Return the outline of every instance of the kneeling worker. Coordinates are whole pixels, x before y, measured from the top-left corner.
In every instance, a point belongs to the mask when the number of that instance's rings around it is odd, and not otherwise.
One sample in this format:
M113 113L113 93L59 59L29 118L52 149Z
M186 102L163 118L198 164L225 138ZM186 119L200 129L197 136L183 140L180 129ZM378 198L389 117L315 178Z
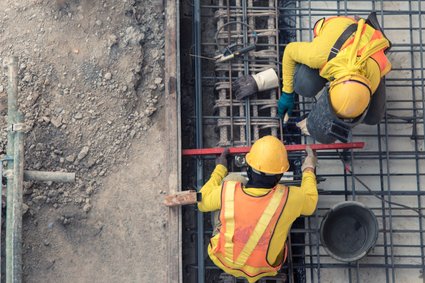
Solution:
M298 124L305 134L309 134L321 143L331 143L338 139L346 143L352 128L362 122L369 125L375 125L379 123L385 113L385 86L382 78L391 70L391 65L385 53L391 45L381 29L374 13L371 13L367 20L347 17L333 17L319 20L314 27L314 38L312 42L292 42L286 46L283 57L283 91L278 104L278 115L282 117L287 113L290 115L294 106L294 93L307 97L314 97L329 81L329 86L325 88L306 119Z
M199 210L204 212L213 211L219 211L219 221L216 234L211 238L208 248L208 253L212 261L225 272L236 277L245 277L250 283L256 281L265 276L276 276L286 258L286 239L293 222L301 215L309 216L315 211L318 198L315 173L316 157L310 148L306 149L308 154L302 166L302 180L301 187L291 186L287 187L278 183L282 176L289 168L289 164L286 149L280 140L272 136L265 136L255 142L250 151L246 156L248 181L245 185L237 181L223 181L227 174L227 150L216 160L216 166L209 180L201 189L202 201L198 203Z
M284 118L286 114L291 116L295 103L295 94L307 97L314 97L323 89L322 94L317 100L307 118L298 124L304 134L310 135L321 143L333 143L338 139L346 143L349 138L352 128L361 123L375 125L379 123L385 112L386 91L383 77L391 70L391 64L385 54L389 50L391 44L382 31L376 18L376 13L371 13L367 20L342 16L319 20L314 27L314 38L312 42L292 42L287 45L284 51L282 66L283 84L282 94L278 102L278 116ZM233 90L237 99L243 99L257 92L276 87L278 83L277 75L272 71L268 70L254 75L248 75L238 78L233 85Z

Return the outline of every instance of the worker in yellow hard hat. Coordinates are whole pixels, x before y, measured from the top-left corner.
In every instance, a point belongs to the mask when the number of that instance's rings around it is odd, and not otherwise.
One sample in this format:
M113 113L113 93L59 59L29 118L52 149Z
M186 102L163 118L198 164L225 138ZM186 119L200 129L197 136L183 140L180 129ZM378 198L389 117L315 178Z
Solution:
M275 276L285 260L287 251L286 244L286 239L292 223L301 215L310 215L314 213L318 199L315 174L316 158L314 153L310 148L302 166L302 178L301 187L279 185L280 178L289 168L289 164L286 149L282 142L273 136L265 136L255 142L250 151L246 156L248 180L244 181L239 178L229 178L227 168L227 150L216 160L216 166L209 180L201 189L202 201L197 203L199 210L204 212L213 211L218 211L218 220L208 247L208 253L212 261L225 272L236 277L245 277L250 283L256 281L265 276Z
M385 109L385 86L382 78L391 70L391 65L384 52L390 47L390 43L383 33L376 18L376 13L371 13L367 20L342 16L321 19L315 24L313 42L293 42L288 44L284 51L282 66L283 83L282 94L278 102L278 115L283 118L285 114L291 115L294 108L295 93L305 97L314 97L323 89L322 94L313 107L309 116L298 125L306 134L310 134L320 142L332 142L338 139L345 141L346 135L352 127L362 122L371 125L379 123L383 116Z

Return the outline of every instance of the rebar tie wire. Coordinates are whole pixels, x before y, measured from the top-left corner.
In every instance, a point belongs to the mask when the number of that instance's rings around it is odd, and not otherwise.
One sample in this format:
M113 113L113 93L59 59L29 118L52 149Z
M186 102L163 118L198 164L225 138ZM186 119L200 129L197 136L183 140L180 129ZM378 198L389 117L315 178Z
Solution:
M344 169L348 172L361 184L375 197L386 203L401 207L407 209L411 210L417 213L421 217L425 219L425 215L423 215L420 209L417 209L406 205L391 201L387 200L382 196L382 197L377 194L365 183L358 177L355 174L350 168L350 165L344 161L343 157L340 152L341 151L337 150L338 156L339 154L340 159L344 166Z

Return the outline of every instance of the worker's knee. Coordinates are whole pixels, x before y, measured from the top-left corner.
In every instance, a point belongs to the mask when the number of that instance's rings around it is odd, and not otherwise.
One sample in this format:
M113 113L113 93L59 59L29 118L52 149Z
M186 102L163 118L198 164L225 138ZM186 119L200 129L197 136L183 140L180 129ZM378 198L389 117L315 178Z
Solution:
M319 75L319 69L313 69L303 64L297 64L295 71L294 82L294 91L299 95L306 97L314 97L326 84L327 80L323 78Z

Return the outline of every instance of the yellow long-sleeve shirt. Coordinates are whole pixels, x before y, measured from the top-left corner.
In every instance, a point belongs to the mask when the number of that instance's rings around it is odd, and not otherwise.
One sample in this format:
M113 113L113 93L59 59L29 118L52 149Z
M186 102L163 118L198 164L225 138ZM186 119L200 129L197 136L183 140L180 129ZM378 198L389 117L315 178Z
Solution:
M283 91L287 93L292 93L294 90L294 76L296 64L298 63L306 65L313 69L321 69L326 63L331 49L339 37L347 27L353 23L353 21L345 17L339 17L333 20L325 22L319 35L314 38L312 42L293 42L288 44L285 49L282 61ZM364 73L366 77L371 83L371 88L373 94L380 83L381 75L378 64L371 58L366 60Z
M276 229L272 237L267 256L268 262L273 263L278 263L282 261L284 242L285 242L290 228L293 222L301 215L307 216L313 214L316 208L318 197L316 178L314 173L310 172L303 172L301 187L290 186L288 198L283 212L277 224ZM213 211L221 210L221 195L223 178L227 175L227 169L222 165L217 165L210 178L206 184L201 189L202 197L202 201L198 203L199 210L204 212ZM243 188L244 192L253 196L261 196L268 193L270 189L254 188Z

